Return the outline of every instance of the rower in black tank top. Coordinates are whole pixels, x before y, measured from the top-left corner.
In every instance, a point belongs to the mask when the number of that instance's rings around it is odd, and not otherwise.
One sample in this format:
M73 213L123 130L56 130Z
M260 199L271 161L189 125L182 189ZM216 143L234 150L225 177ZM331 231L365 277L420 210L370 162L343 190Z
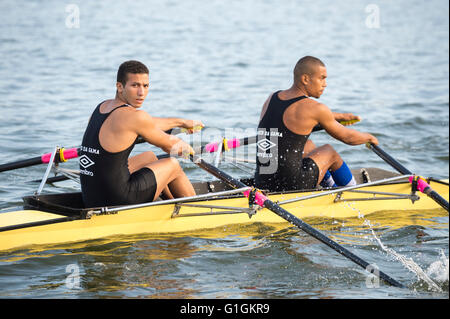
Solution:
M277 96L280 91L276 91L272 96L266 111L258 126L258 136L255 179L255 186L258 188L271 191L282 191L308 189L316 188L319 175L319 170L317 165L312 159L308 158L302 159L303 150L309 135L302 135L296 134L289 130L284 124L283 119L283 115L287 108L294 103L308 97L302 96L287 100L282 100Z
M109 113L100 113L100 107L103 102L96 107L91 117L85 132L80 150L79 164L80 166L80 178L83 200L86 207L95 207L134 204L153 201L156 190L156 181L155 176L152 170L146 167L140 169L131 175L128 168L128 158L135 144L135 141L126 149L122 151L114 153L104 150L100 144L99 137L100 130L104 122L112 112L123 107L128 107L127 103L117 107Z

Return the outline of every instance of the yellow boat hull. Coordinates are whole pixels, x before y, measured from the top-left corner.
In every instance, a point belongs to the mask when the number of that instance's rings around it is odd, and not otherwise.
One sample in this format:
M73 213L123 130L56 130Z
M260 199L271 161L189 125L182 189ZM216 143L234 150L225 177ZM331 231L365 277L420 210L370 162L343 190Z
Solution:
M183 205L171 204L160 205L122 210L114 214L94 215L88 219L81 219L50 224L3 231L0 232L0 251L8 250L25 246L54 244L84 241L118 235L149 234L184 233L188 232L193 233L205 229L217 229L217 237L224 234L220 228L229 225L255 223L280 224L288 224L285 220L267 209L260 209L250 218L246 212L229 214L224 212L230 210L225 208L188 207ZM391 221L395 228L401 225L408 225L412 223L410 215L402 216L402 211L418 211L425 210L447 212L424 194L416 193L421 198L413 203L408 199L386 199L376 200L376 198L385 198L381 195L369 195L365 193L344 192L341 196L340 201L335 202L336 194L328 195L282 205L289 212L301 219L316 217L336 219L342 219L365 216L380 211L397 211L396 219ZM27 222L39 222L66 217L62 215L36 210L23 210L12 212L0 213L0 228ZM234 197L230 198L199 201L190 204L248 208L248 200L244 197ZM364 187L360 190L407 194L411 193L411 185L407 183L398 183ZM308 196L315 192L303 192L299 193L277 194L268 196L272 201L279 202L298 197ZM448 185L433 182L432 187L448 201L449 197L449 190Z

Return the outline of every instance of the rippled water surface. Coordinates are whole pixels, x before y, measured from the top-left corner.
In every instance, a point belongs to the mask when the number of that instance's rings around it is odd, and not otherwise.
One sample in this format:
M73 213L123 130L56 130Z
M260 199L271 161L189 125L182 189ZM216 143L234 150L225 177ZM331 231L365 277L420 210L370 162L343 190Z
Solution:
M316 55L327 64L329 86L320 100L337 112L352 112L364 118L354 128L376 134L382 147L412 171L427 177L448 178L449 174L449 9L447 1L342 1L211 1L81 1L71 6L61 1L0 1L0 151L0 163L41 155L57 145L68 147L79 145L87 121L94 107L103 100L114 97L117 66L127 59L138 59L150 68L150 94L143 107L153 115L200 119L215 132L226 129L245 134L256 127L262 104L270 93L290 86L292 69L298 59L305 55ZM411 225L395 228L382 223L397 217L400 212L383 212L349 220L311 219L306 221L406 285L407 289L389 287L382 283L379 287L368 288L367 273L329 248L304 233L286 225L280 228L257 224L223 229L219 231L165 236L140 235L105 239L74 244L0 252L0 298L303 298L448 298L448 213L440 209L427 212L401 212L413 216ZM43 177L45 167L33 167L0 173L0 209L4 210L21 204L21 198L35 191L38 185L29 181ZM320 131L312 136L316 144L331 143L351 167L376 167L391 169L382 160L363 146L345 146ZM380 242L416 265L436 283L438 289L434 289L393 255L381 247ZM213 178L191 164L185 162L184 167L190 178L197 181ZM45 191L60 192L77 189L76 183L64 182L46 187ZM223 165L232 176L245 177L247 172ZM150 148L139 144L134 153ZM77 161L67 163L66 167L76 168Z

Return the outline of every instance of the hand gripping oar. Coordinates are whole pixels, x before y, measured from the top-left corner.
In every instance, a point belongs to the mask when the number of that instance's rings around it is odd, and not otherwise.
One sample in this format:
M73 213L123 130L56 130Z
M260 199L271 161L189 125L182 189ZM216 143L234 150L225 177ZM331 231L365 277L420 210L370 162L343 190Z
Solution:
M313 237L324 243L336 251L360 266L366 270L371 269L370 264L354 254L336 242L322 234L317 230L290 213L269 199L259 191L252 190L244 191L244 195L248 198L251 196L255 203L270 210L279 216L302 230ZM222 171L216 167L204 161L199 157L194 155L190 155L190 159L201 168L223 181L233 188L237 188L248 187L245 184ZM379 277L393 286L403 288L405 287L397 281L383 272L379 271Z
M449 211L449 203L444 198L431 188L431 186L427 183L425 179L419 176L413 176L414 174L397 161L378 146L371 143L367 143L366 146L370 149L386 162L389 164L400 173L404 175L411 175L409 179L410 183L417 183L417 189L431 198L436 202L442 207L448 211Z

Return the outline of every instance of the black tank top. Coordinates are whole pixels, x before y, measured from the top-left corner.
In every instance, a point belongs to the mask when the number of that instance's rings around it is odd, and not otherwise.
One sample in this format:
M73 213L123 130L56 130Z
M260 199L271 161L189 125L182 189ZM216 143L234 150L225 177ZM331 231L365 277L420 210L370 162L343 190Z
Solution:
M302 164L302 156L303 150L309 135L298 135L289 130L283 123L283 115L287 108L294 103L308 97L302 96L287 100L282 100L277 96L280 91L276 91L272 96L266 111L258 126L258 136L256 160L255 183L256 187L273 191L282 191L292 188L293 181L296 177L301 176Z
M122 107L127 107L127 104L119 106L110 112L104 114L100 113L100 106L103 102L97 106L92 115L85 131L80 150L79 164L80 168L80 180L83 199L84 203L88 207L96 206L95 203L104 203L115 194L121 194L124 190L124 182L128 181L130 177L128 166L128 158L134 146L136 141L123 151L112 153L104 150L100 144L99 137L99 133L103 123L112 112Z

